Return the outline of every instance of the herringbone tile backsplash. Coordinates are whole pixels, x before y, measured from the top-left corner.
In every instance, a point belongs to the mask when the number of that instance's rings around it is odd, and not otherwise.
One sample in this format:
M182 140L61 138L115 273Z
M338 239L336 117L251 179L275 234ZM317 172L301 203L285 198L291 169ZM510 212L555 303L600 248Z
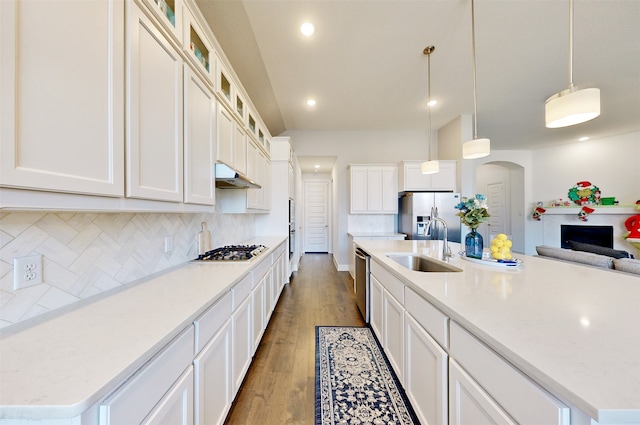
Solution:
M111 289L119 287L190 260L197 256L196 237L202 222L207 222L212 238L212 247L227 244L244 242L255 235L254 216L250 214L175 214L141 213L3 212L0 215L0 328L8 326L56 309L72 304ZM14 291L13 286L13 259L42 253L44 283ZM173 251L164 252L166 236L173 236Z

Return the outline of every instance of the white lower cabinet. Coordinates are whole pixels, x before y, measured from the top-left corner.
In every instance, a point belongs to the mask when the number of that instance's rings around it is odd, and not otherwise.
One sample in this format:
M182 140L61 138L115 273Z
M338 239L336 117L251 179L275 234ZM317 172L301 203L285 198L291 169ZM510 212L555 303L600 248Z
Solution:
M190 425L194 424L194 402L193 398L194 386L193 368L191 365L187 370L149 416L143 421L143 425Z
M388 291L383 290L383 316L382 320L383 326L383 347L386 353L388 359L400 381L404 385L403 367L404 347L404 340L403 336L404 330L404 306L392 296Z
M516 424L492 398L451 358L449 368L449 424L454 425L490 425L495 424L514 425Z
M383 327L382 320L383 316L382 312L383 312L382 306L383 290L382 286L374 276L370 274L370 324L378 340L382 343L383 339L383 332L382 334Z
M560 425L570 425L570 409L556 398L540 387L456 323L450 322L450 357L456 361L479 387L483 389L516 422L523 425L553 424ZM461 408L461 417L465 417L465 410ZM456 406L455 399L451 406ZM475 423L463 421L459 423Z
M230 408L233 399L232 395L231 364L232 343L231 338L231 321L227 318L225 324L197 356L194 361L195 373L195 397L196 425L218 425L223 423Z
M440 346L420 325L409 313L405 312L405 329L404 336L405 358L404 388L407 395L421 424L425 425L444 424L448 423L448 399L447 395L448 381L448 355Z
M252 295L252 307L253 311L252 314L253 326L252 330L253 334L253 347L252 354L256 351L263 334L266 327L266 323L265 292L265 278L261 277L257 285L253 288Z
M134 423L140 423L154 411L155 406L172 390L185 370L189 368L193 360L194 344L194 326L189 326L146 365L137 372L121 387L99 405L99 425L114 425Z
M252 360L254 342L252 331L251 308L251 297L249 296L237 307L232 316L232 332L233 336L232 341L233 346L232 355L232 368L233 372L232 377L233 390L232 393L234 398L236 395Z

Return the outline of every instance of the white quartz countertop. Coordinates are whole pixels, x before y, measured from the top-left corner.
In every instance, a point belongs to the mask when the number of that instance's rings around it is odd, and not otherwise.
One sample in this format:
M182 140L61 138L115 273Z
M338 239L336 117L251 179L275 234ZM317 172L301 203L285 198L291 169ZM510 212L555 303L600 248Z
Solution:
M523 262L523 267L506 269L471 262L459 256L460 244L449 243L455 256L449 263L465 271L454 273L426 273L409 270L389 259L385 254L396 252L411 252L441 259L442 241L363 240L355 242L378 262L458 323L471 332L540 385L561 399L582 410L600 423L640 423L640 277L532 256L517 255Z
M0 418L39 419L70 418L80 414L104 396L115 385L140 367L219 298L286 239L282 237L266 237L244 242L263 244L270 248L261 255L247 262L205 262L189 263L112 295L17 332L6 329L0 335Z

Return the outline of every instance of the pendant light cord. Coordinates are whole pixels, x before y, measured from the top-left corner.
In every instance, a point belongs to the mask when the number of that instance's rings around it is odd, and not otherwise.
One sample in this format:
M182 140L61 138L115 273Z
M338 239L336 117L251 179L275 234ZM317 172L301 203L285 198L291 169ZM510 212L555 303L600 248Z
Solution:
M574 88L573 79L573 21L574 9L573 4L573 0L569 0L569 70L568 68L569 76L569 90L572 92Z
M477 96L476 89L477 91L476 82L476 67L475 28L475 19L474 0L471 0L471 4L472 18L471 22L472 36L472 56L473 78L473 91L474 121L474 140L478 139L477 132Z
M431 87L430 78L431 74L430 67L430 53L434 50L431 50L428 55L428 86L427 91L428 97L427 101L428 115L428 160L431 161L431 104L430 106L431 99Z

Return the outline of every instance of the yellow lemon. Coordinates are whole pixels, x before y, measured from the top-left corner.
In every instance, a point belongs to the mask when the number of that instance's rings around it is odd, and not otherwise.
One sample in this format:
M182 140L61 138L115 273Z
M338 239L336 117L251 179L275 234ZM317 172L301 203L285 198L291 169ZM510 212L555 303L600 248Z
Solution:
M507 253L504 255L504 259L505 259L509 260L513 258L511 253L509 253L511 252Z
M493 252L498 252L499 248L497 246L493 245L490 246L490 251Z
M492 254L493 258L500 260L504 259L506 257L500 252L495 252L493 253Z
M491 243L495 246L499 248L503 247L504 243L504 241L499 239L493 239L495 240Z
M507 240L504 242L504 246L510 248L512 246L512 242L511 240Z
M496 235L496 239L503 240L503 241L508 239L507 235L503 233Z

